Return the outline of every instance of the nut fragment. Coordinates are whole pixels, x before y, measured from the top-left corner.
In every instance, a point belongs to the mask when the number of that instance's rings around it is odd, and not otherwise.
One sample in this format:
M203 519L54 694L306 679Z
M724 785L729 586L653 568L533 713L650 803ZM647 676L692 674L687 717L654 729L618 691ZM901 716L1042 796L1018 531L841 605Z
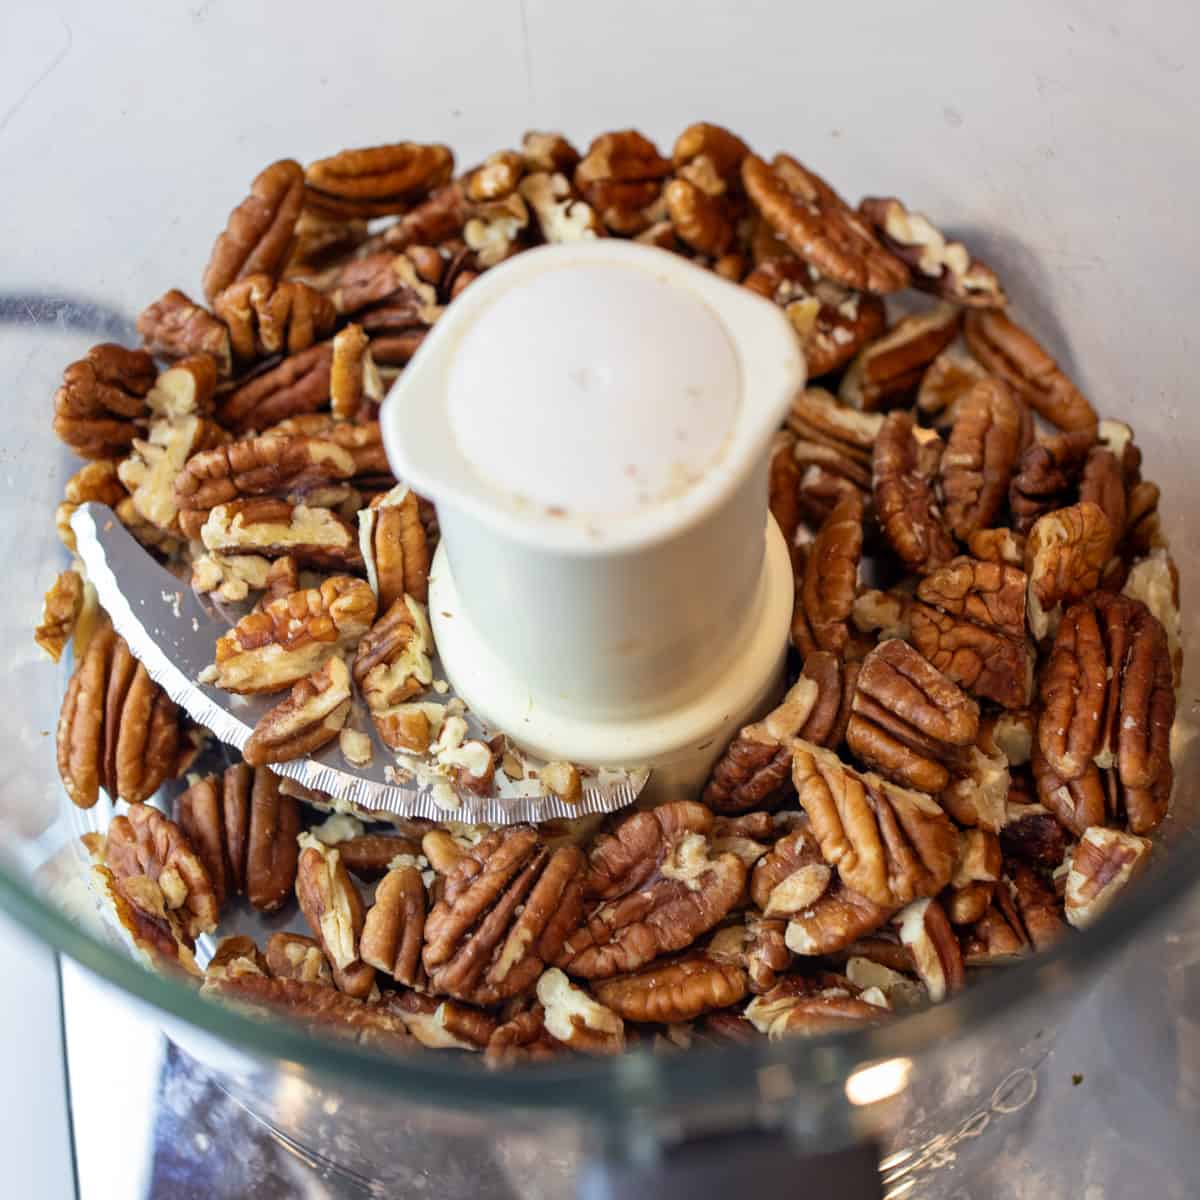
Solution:
M377 886L373 905L367 910L360 940L360 954L364 961L406 986L415 986L419 978L421 963L420 959L426 915L426 895L420 873L413 865L390 869Z
M981 918L989 905L1002 868L1001 844L995 834L980 828L972 828L959 832L959 847L954 870L948 890L944 895L946 913L952 924L959 925L973 924Z
M64 649L74 630L84 605L84 581L76 570L60 572L44 597L41 621L34 631L34 641L54 662L58 662Z
M381 738L390 748L423 751L429 747L431 730L428 715L422 710L405 704L432 684L432 637L424 607L410 597L401 595L360 640L353 662L354 679L367 704Z
M274 558L289 555L299 564L332 569L351 570L361 568L362 562L354 530L347 522L328 509L261 497L215 506L209 513L200 531L201 539L208 550L221 554L250 554Z
M1096 590L1102 571L1114 548L1113 530L1102 509L1090 500L1046 514L1034 523L1026 542L1025 559L1029 582L1028 605L1029 624L1034 636L1040 639L1055 631L1062 606L1087 596Z
M57 436L79 456L91 460L104 460L122 456L137 434L136 420L145 416L148 410L146 397L154 383L155 369L150 355L143 351L128 350L111 342L93 346L85 358L71 364L64 370L62 385L55 394L53 427Z
M1028 533L1035 521L1043 514L1068 505L1075 499L1076 488L1083 471L1088 453L1095 440L1092 429L1060 434L1035 442L1024 450L1018 461L1010 487L1009 500L1015 530L1021 534Z
M965 748L972 746L978 733L979 709L960 689L907 643L894 639L883 642L864 659L858 677L849 724L846 733L847 744L859 759L901 784L936 794L949 783L950 773L945 764L959 762Z
M786 926L785 943L788 950L803 956L822 956L837 953L883 926L894 913L896 906L881 906L843 885L840 879L836 879L811 908L794 914Z
M129 490L129 502L140 518L163 533L178 534L180 530L179 513L175 490L175 484L188 459L195 453L225 443L229 436L211 421L193 416L183 416L172 419L155 418L150 424L148 439L135 438L131 447L132 453L117 467L120 480Z
M1025 540L1023 536L1008 528L978 530L970 535L968 545L971 556L982 561L1020 567L1024 566Z
M868 343L855 357L843 377L839 389L839 400L853 408L873 412L892 407L915 391L928 366L957 336L961 317L960 310L951 305L941 305L929 311L900 318L882 337Z
M537 998L543 1009L545 1031L558 1041L584 1053L595 1054L619 1053L625 1046L623 1017L597 989L598 1000L573 983L558 968L550 968L541 975L536 986Z
M797 255L828 277L849 287L880 293L896 291L910 282L907 266L879 243L867 223L858 216L827 183L789 156L778 154L770 165L752 153L742 161L741 175L747 194L769 224Z
M1067 880L1064 901L1065 914L1069 923L1076 928L1084 928L1092 924L1109 908L1119 892L1146 867L1151 846L1148 839L1094 825L1085 830L1075 850Z
M798 742L793 753L793 778L801 805L810 816L813 830L826 862L835 867L846 886L882 907L898 907L920 897L936 894L951 877L958 842L954 827L938 805L926 795L895 786L873 774L861 774L844 765L829 751Z
M144 667L133 658L125 642L107 626L95 634L71 677L62 703L57 730L58 770L69 796L78 807L89 808L95 804L101 787L115 800L119 797L133 804L147 800L178 767L180 736L178 709L163 690L151 680Z
M1005 820L1010 778L1008 761L1002 753L986 754L972 746L968 760L958 768L954 778L939 797L942 807L961 825L980 828L993 833L997 832Z
M275 978L325 985L333 989L333 979L329 964L317 940L303 935L281 931L272 934L267 943L266 954L267 974Z
M1175 684L1178 690L1182 674L1182 626L1181 621L1178 572L1173 560L1165 549L1159 547L1131 566L1122 593L1143 603L1163 626L1174 671Z
M769 853L754 865L750 885L750 894L754 903L766 918L787 918L813 907L832 882L833 872L823 859L813 834L805 825L776 840Z
M728 206L720 196L712 196L687 178L676 178L667 183L664 193L667 213L677 237L697 253L717 258L728 249L734 237L735 230Z
M924 469L922 461L930 441L936 442L936 435L917 429L909 412L895 411L885 419L875 443L873 464L875 507L884 532L894 551L911 570L922 571L940 565L954 556L954 542L942 524L931 481L932 472Z
M462 854L445 877L443 894L427 916L422 957L431 990L473 1003L493 1004L529 990L545 967L559 956L566 935L577 925L582 909L583 854L577 847L563 846L551 852L541 844L533 827L517 825L496 829Z
M370 340L359 324L349 324L333 337L330 373L330 404L333 415L340 420L351 420L374 415L383 400L383 386L370 349Z
M667 1024L689 1021L709 1011L728 1007L744 998L748 990L747 978L741 968L733 964L719 962L703 954L690 954L667 963L652 965L633 974L604 981L594 985L599 1001L628 1021Z
M269 560L257 555L233 555L203 554L194 559L192 564L191 587L199 594L213 593L223 600L236 602L246 599L250 591L267 587L271 564Z
M608 229L615 233L630 236L640 233L653 224L661 197L663 178L671 173L672 162L661 157L653 143L637 131L632 129L603 134L594 139L574 171L574 183Z
M335 983L338 989L358 998L365 998L375 983L375 968L361 960L359 946L365 915L362 898L349 876L336 848L327 847L308 835L302 837L296 879L296 895L307 923L330 963Z
M276 279L290 251L303 201L303 173L298 163L285 159L269 165L252 182L249 196L231 213L225 230L217 239L203 279L204 292L210 303L225 289L238 280L257 273Z
M911 268L913 285L959 304L974 308L1003 308L1008 299L993 271L980 261L973 259L962 243L950 240L922 214L910 211L899 199L869 197L860 202L859 211L872 225L884 244Z
M567 1052L567 1048L545 1030L543 1007L536 1003L531 1007L518 1013L498 1026L489 1041L485 1051L485 1063L490 1068L508 1067L522 1061L544 1061L557 1058Z
M745 1016L759 1031L772 1039L793 1035L816 1035L882 1020L888 1010L886 997L875 987L861 993L846 977L827 974L809 978L789 975L768 993L757 997L746 1007Z
M1022 399L1043 418L1064 431L1095 430L1098 418L1091 405L1061 370L1055 361L1032 336L1013 322L1002 310L969 311L964 322L964 335L971 352L991 373L1007 382Z
M356 645L370 627L375 614L375 598L366 582L347 576L330 576L317 588L299 590L277 599L248 614L217 641L214 683L223 689L238 693L273 692L293 685L325 664L333 656Z
M956 537L965 542L976 532L991 524L1007 500L1011 476L1025 440L1027 420L1023 406L1008 386L998 379L988 379L974 385L960 400L940 469L947 523Z
M799 438L825 445L843 457L868 468L872 465L873 451L882 431L884 418L881 414L862 413L840 404L833 395L821 388L807 388L794 399L786 422ZM870 484L870 475L862 476L864 487Z
M360 550L367 567L368 578L379 597L380 609L387 610L406 593L422 605L428 600L428 578L431 556L415 493L402 484L375 498L369 506L358 513Z
M1006 883L1029 940L1037 951L1048 949L1064 935L1066 928L1058 900L1052 887L1034 870L1023 864L1014 864L1009 867Z
M582 783L578 769L574 764L563 761L554 761L546 764L539 770L539 779L546 791L567 804L577 804L582 797Z
M965 985L963 960L959 944L944 910L936 899L925 898L908 905L897 917L901 941L911 952L918 975L925 986L931 1001L936 1004Z
M349 149L309 164L305 171L307 190L304 202L318 211L334 215L371 218L401 213L448 181L453 169L453 153L444 145L403 142L360 149Z
M953 424L959 402L977 383L990 377L974 358L952 345L937 356L922 376L917 393L917 412L937 426Z
M559 172L539 171L527 175L520 181L519 192L531 210L544 241L550 244L570 243L593 239L602 235L603 230L593 208L578 196L567 177Z
M69 551L74 553L76 549L74 533L70 525L71 516L81 504L89 502L101 503L113 508L128 495L118 476L117 463L112 460L98 460L86 464L68 479L64 487L64 498L56 510L55 517L56 528L60 539Z
M228 328L209 311L193 302L186 294L177 289L171 289L141 312L137 320L137 329L148 352L171 359L180 359L204 353L214 359L221 377L230 375L232 368L232 354Z
M286 699L263 714L243 748L244 760L252 766L288 761L313 754L338 736L349 714L351 703L350 673L343 659L334 654L319 668L295 684Z
M1005 822L1000 831L1000 844L1007 859L1047 869L1057 868L1064 860L1068 845L1068 834L1062 823L1040 804L1014 804L1010 798L1005 817Z

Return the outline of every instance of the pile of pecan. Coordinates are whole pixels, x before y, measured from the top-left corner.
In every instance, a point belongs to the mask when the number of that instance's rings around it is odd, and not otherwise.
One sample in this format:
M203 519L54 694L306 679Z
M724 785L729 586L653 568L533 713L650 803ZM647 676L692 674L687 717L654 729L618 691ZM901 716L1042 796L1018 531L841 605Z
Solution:
M56 658L74 636L75 662L58 729L59 768L71 799L86 807L103 791L127 804L104 834L86 838L100 885L137 950L234 1003L371 1045L479 1050L493 1066L577 1052L608 1055L641 1040L657 1048L845 1028L946 998L980 968L1015 961L1094 921L1145 864L1172 793L1170 743L1181 665L1178 580L1131 428L1100 416L1049 353L1010 317L1000 280L964 246L896 198L865 198L856 209L794 157L761 158L729 130L700 123L682 132L668 157L635 130L602 134L582 154L559 134L535 133L462 173L446 146L404 143L267 166L217 237L198 298L172 289L140 315L141 349L102 344L67 369L54 402L54 430L86 463L70 480L56 520L69 547L71 510L88 499L106 502L149 551L224 600L253 605L216 645L211 681L235 693L281 693L235 766L194 780L168 815L145 802L194 762L198 737L106 623L78 569L55 581L36 640ZM791 548L795 580L792 674L783 700L726 747L701 795L606 818L495 828L413 821L381 832L339 816L307 830L301 792L266 767L338 739L351 761L370 750L350 714L360 696L387 747L432 755L463 785L487 794L502 754L467 738L464 720L432 697L426 587L437 514L388 473L376 413L384 390L449 303L483 271L539 243L627 237L685 256L780 306L797 332L814 383L798 397L771 450L770 507ZM201 972L194 951L237 903L273 913L294 901L309 931L223 939ZM546 785L567 800L578 795L578 773L553 763Z

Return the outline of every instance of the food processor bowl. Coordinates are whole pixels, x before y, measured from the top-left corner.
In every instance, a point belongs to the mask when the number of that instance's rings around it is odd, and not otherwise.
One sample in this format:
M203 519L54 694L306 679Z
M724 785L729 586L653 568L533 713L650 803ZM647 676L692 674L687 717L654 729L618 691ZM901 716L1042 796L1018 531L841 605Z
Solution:
M736 1166L764 1198L810 1180L882 1158L888 1195L944 1196L938 1170L959 1140L1001 1146L1037 1103L1038 1071L1067 1013L1115 955L1193 885L1200 781L1195 741L1200 540L1188 517L1200 504L1194 445L1192 300L1200 233L1178 210L1200 181L1190 121L1200 95L1188 58L1200 37L1195 6L1022 1L989 8L920 1L899 7L610 3L602 12L539 0L430 6L231 3L42 6L17 0L0 43L0 144L7 170L0 206L0 372L9 400L0 474L0 529L9 590L2 610L5 774L0 784L0 903L41 938L117 986L285 1138L360 1178L402 1191L420 1177L435 1195L618 1196L670 1191L700 1164L711 1183ZM63 367L101 339L135 343L134 315L168 287L195 288L214 235L261 165L286 154L307 161L343 148L411 138L450 143L464 166L533 129L560 129L581 143L603 130L636 126L663 147L695 119L722 122L763 152L794 151L849 195L896 194L942 223L999 273L1014 307L1103 414L1133 422L1148 476L1162 486L1165 527L1182 578L1185 666L1175 741L1176 795L1150 870L1093 929L982 981L941 1005L855 1034L541 1065L496 1074L459 1055L384 1056L251 1018L138 966L95 925L78 835L107 823L107 801L84 813L66 800L55 769L53 732L69 666L48 667L30 639L44 590L66 562L51 516L73 462L50 433L51 400Z

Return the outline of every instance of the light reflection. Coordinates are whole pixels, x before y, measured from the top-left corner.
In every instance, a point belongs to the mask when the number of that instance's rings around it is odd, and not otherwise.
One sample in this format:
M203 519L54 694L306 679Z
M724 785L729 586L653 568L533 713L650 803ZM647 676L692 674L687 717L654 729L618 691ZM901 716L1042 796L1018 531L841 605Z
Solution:
M870 1105L889 1098L905 1089L912 1069L912 1061L907 1058L895 1058L876 1063L855 1071L847 1078L845 1086L846 1096L851 1103L860 1106Z

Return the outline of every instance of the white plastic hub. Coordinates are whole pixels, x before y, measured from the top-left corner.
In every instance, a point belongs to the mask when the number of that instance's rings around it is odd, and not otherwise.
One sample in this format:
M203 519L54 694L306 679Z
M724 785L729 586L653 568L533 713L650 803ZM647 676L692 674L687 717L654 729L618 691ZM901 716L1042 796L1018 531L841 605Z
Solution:
M717 316L694 292L680 287L661 272L601 263L545 271L522 281L498 296L478 321L464 333L449 371L447 399L451 431L464 457L482 478L498 489L555 510L589 516L623 517L687 490L711 469L727 443L740 403L741 383L734 346Z
M381 415L384 442L396 476L437 503L442 540L430 577L429 615L447 677L485 723L539 754L597 766L650 765L660 786L695 787L736 728L759 715L781 680L794 588L787 551L767 514L768 444L805 377L798 339L779 308L676 255L615 239L530 250L482 275L448 308L390 392Z

